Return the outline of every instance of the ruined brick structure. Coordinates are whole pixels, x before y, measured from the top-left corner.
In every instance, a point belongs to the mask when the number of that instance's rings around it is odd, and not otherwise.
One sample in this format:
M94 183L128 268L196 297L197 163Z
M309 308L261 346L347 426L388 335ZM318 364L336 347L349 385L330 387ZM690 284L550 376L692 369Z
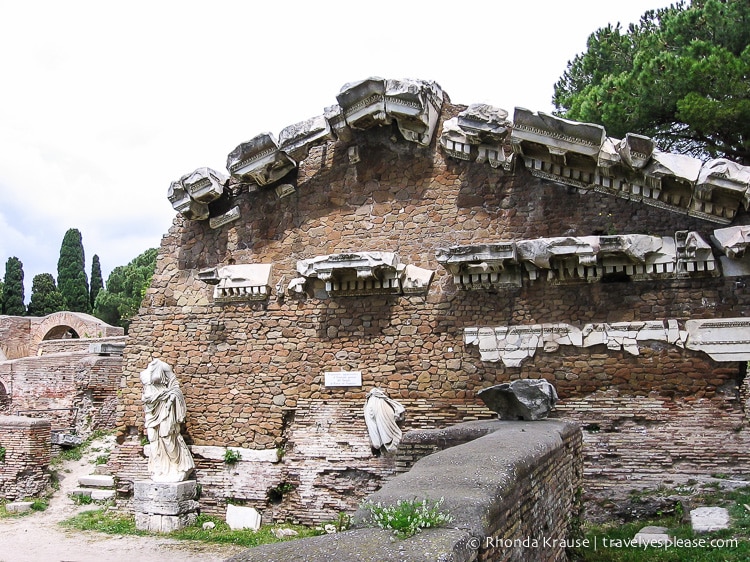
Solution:
M94 429L112 429L115 425L117 395L122 369L122 351L125 339L122 328L111 326L89 315L69 312L60 312L41 317L24 317L0 316L0 349L7 358L0 361L0 414L47 419L55 436L78 434L77 441Z
M50 482L50 477L47 469L50 461L51 441L50 443L51 427L49 420L35 419L22 416L0 416L0 446L2 450L2 457L0 461L0 499L14 500L37 496L46 490Z
M119 418L122 444L109 465L124 481L146 476L140 444L143 422L138 374L154 356L173 365L189 407L185 433L196 457L204 507L218 510L230 499L265 510L273 516L316 522L337 515L398 470L394 457L373 455L361 413L368 390L378 386L407 408L403 430L433 428L494 415L475 398L481 388L519 378L547 378L561 397L555 415L577 421L584 428L585 488L627 490L692 475L750 470L750 437L744 403L748 392L740 333L727 356L711 355L700 341L701 320L740 318L719 328L747 330L741 320L749 300L742 260L727 262L730 249L710 237L719 226L746 224L747 181L699 177L693 162L676 172L643 136L614 141L593 125L574 124L517 110L513 124L501 114L452 104L436 85L422 82L391 95L376 80L345 88L323 119L283 130L279 143L263 134L229 154L230 179L203 168L173 184L169 197L180 213L163 239L154 276L125 351ZM610 327L609 339L573 345L546 336L527 348L528 335L518 335L517 346L497 334L510 327L545 325L578 333L588 324ZM325 386L326 372L361 372L361 386ZM539 238L566 238L563 250L547 242L545 259L521 251ZM628 254L624 235L640 235L657 249L640 256ZM243 460L229 467L212 447L244 448ZM660 322L664 335L637 335L641 322ZM421 99L387 105L398 96L428 90ZM616 323L627 323L634 335L614 336ZM294 131L313 139L301 148ZM359 86L371 89L350 100ZM507 360L519 348L523 357Z

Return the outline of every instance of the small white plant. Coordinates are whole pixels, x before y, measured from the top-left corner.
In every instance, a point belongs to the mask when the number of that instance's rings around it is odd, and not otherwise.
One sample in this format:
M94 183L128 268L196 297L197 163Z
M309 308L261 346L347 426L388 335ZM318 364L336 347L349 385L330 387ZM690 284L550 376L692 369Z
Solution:
M424 529L449 524L453 519L451 515L440 511L444 498L431 502L427 498L421 501L415 500L401 500L395 505L382 505L379 501L376 505L370 500L362 504L362 508L370 511L372 523L385 530L391 530L400 538L406 538L414 535Z

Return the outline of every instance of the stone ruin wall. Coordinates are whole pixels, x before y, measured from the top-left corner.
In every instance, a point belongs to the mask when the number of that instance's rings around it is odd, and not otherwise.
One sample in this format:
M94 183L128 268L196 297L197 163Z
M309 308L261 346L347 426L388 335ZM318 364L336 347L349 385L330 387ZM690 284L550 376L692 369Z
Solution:
M116 427L117 392L122 382L122 359L121 350L125 340L124 336L103 338L47 340L39 344L39 355L0 362L0 382L5 390L3 402L0 406L0 414L13 415L47 419L51 424L53 434L77 434L82 440L93 430L110 430ZM119 354L97 354L90 351L91 345L119 347Z
M38 496L46 490L50 482L48 468L50 460L51 442L51 426L49 420L35 419L22 416L0 416L0 447L4 448L4 459L0 464L0 498L12 501Z
M285 452L281 462L244 460L232 468L198 454L198 481L208 480L202 500L219 511L229 497L283 516L322 520L349 506L397 470L394 458L372 457L360 413L368 390L377 385L408 408L403 430L441 427L461 421L493 417L476 399L477 390L512 379L545 377L556 386L560 399L557 415L578 421L585 428L586 488L622 490L715 470L748 471L749 432L741 393L745 372L742 363L717 363L701 353L656 342L642 343L639 357L602 346L542 352L515 368L481 361L476 345L464 345L464 328L561 322L582 326L586 323L741 316L750 299L738 278L694 277L656 281L553 284L541 280L515 288L486 291L460 291L436 258L436 249L455 245L569 235L582 236L615 232L672 236L679 230L696 230L708 239L716 224L648 205L544 181L517 164L514 171L446 158L434 139L426 148L402 141L395 126L353 132L352 139L315 146L285 182L293 184L297 193L280 199L272 188L245 192L234 198L242 218L213 230L206 221L189 221L178 215L162 242L156 272L140 313L130 327L130 341L125 352L119 418L122 445L110 465L123 480L145 475L145 461L140 451L143 421L138 374L154 356L173 365L188 403L186 438L194 447L219 446ZM356 251L393 251L406 263L436 271L427 295L328 297L273 294L266 302L214 304L211 287L197 278L202 269L228 264L273 263L272 283L283 287L299 274L294 268L299 259ZM362 387L326 388L323 382L324 371L362 371ZM277 505L270 502L270 491L286 483L293 484ZM444 103L441 122L465 108ZM311 417L325 410L329 422L314 426ZM351 147L358 147L359 162L351 158Z

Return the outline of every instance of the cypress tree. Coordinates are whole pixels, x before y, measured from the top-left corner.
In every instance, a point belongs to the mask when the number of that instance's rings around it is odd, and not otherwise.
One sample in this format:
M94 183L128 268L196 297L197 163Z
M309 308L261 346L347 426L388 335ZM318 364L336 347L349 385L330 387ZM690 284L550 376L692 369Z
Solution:
M90 296L87 276L85 270L85 259L81 233L76 229L70 229L65 233L62 243L57 267L58 277L57 281L59 290L65 299L68 310L76 312L90 313Z
M16 257L12 257L7 260L4 281L4 288L2 298L2 313L11 316L24 316L26 312L24 301L24 288L23 283L24 275L22 262Z
M28 316L45 316L52 313L67 309L64 297L57 287L53 276L47 272L34 276L32 284L32 293L28 309Z
M98 293L103 289L103 280L101 270L100 261L98 255L94 255L92 259L92 263L90 287L90 308L93 310Z

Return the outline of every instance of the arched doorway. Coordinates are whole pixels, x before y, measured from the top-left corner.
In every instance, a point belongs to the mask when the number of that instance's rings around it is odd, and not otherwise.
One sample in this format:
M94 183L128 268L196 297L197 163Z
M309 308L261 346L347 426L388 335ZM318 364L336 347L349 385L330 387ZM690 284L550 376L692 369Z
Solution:
M77 339L80 337L76 330L70 326L66 325L57 325L52 328L43 335L42 339L43 341L59 339Z

